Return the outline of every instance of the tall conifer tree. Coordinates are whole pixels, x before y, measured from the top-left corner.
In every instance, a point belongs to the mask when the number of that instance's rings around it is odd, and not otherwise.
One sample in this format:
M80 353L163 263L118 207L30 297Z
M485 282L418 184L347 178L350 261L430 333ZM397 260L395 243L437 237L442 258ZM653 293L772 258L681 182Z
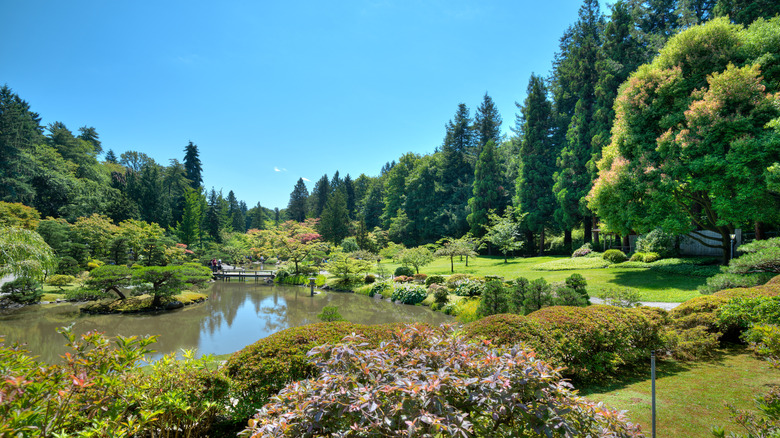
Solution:
M291 220L298 222L303 222L306 217L309 194L304 181L303 178L299 178L291 194L287 209L287 212Z
M198 190L201 186L203 182L202 177L202 166L199 157L198 147L190 141L188 145L185 148L184 165L186 170L187 178L190 182L191 188Z
M475 176L473 186L473 196L469 200L470 213L467 218L473 235L481 238L486 232L486 228L489 224L489 216L491 212L501 215L505 206L505 191L502 185L502 174L494 142L491 138L483 147L475 168Z

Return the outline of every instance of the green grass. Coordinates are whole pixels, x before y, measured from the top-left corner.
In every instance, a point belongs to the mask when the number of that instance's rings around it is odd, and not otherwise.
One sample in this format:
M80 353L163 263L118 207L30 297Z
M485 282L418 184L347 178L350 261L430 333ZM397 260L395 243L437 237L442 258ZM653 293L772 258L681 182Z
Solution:
M771 368L767 362L755 358L742 347L732 347L720 351L714 360L692 363L682 363L674 361L658 361L656 387L657 437L709 437L711 426L725 427L727 431L743 433L725 406L725 401L741 409L755 410L753 399L768 392L769 385L780 383L780 371ZM614 409L626 410L631 421L639 423L646 435L651 436L651 386L649 360L644 374L626 377L623 381L608 386L580 388L580 394L592 401L603 402Z
M588 284L589 293L596 297L600 291L612 288L631 288L638 292L642 301L674 302L682 302L700 295L696 288L706 283L706 278L663 272L650 269L609 267L611 268L554 271L541 271L533 268L538 264L568 259L568 257L546 257L512 258L505 264L502 256L469 257L469 266L465 267L465 262L455 258L455 273L467 273L480 276L489 275L498 275L508 279L524 277L530 280L544 278L549 282L563 281L567 277L576 272L584 276ZM431 264L420 269L420 273L450 275L449 258L438 258ZM382 262L381 265L386 273L392 274L399 265L389 262Z

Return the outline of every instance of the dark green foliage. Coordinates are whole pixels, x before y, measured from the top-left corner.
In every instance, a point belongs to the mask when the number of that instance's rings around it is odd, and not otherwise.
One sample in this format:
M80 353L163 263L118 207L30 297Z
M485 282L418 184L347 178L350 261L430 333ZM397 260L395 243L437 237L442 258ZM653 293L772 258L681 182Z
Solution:
M510 312L518 314L525 314L523 304L529 292L529 281L523 277L519 277L510 283L507 289L507 298L509 310Z
M12 301L22 304L30 304L37 303L40 299L43 293L40 284L36 280L25 277L20 277L3 284L1 289L3 293L10 294L9 297Z
M185 148L185 155L183 160L186 173L186 177L189 181L192 189L199 192L201 190L201 186L203 182L202 177L202 166L199 157L198 147L190 141L188 145Z
M332 190L327 174L325 174L316 182L309 198L308 203L308 216L316 218L320 217L330 195Z
M726 329L735 328L746 330L755 325L771 324L776 325L780 325L780 297L776 296L772 297L761 296L757 297L736 297L731 299L718 309L716 313L719 326Z
M567 287L571 288L583 298L587 301L589 301L589 296L586 289L587 283L585 279L582 275L575 273L565 279L565 283Z
M428 288L428 292L433 294L434 298L434 302L441 307L449 302L449 289L439 284L434 283Z
M612 263L622 263L628 260L627 256L622 251L615 249L609 249L603 253L602 258Z
M498 111L492 98L486 92L481 103L475 114L473 129L475 131L477 147L482 147L492 140L496 146L499 144L501 139L501 129L502 119Z
M453 436L555 436L566 430L566 436L588 436L603 432L616 437L639 437L639 427L625 422L621 414L575 397L556 368L540 360L528 349L509 347L497 349L488 343L470 343L437 330L410 326L398 332L378 349L361 336L348 336L339 346L326 345L313 349L311 362L316 364L320 377L289 385L251 420L246 434L283 437L320 436L439 436L444 429Z
M471 228L471 234L477 237L484 235L489 224L488 216L492 210L501 214L506 204L506 193L503 186L503 180L494 141L490 140L484 145L477 161L472 192L474 196L469 199L468 204L471 211L467 218Z
M276 393L291 381L297 381L317 375L317 368L309 362L307 354L310 349L323 344L336 344L345 336L354 333L365 335L370 345L378 346L381 341L389 338L393 325L368 326L343 322L320 323L287 329L264 338L233 354L225 363L225 372L232 380L233 390L238 402L233 409L233 417L239 421L244 421L266 403L269 397Z
M388 296L392 293L393 287L391 283L382 281L384 282L380 282L374 283L369 292L369 297L372 297L377 294L381 294L384 296Z
M439 275L429 275L425 280L425 284L426 286L430 286L432 284L442 284L445 282L445 278L443 276Z
M481 296L479 306L477 311L478 315L482 317L497 314L509 312L509 303L507 297L507 291L502 281L498 280L490 280L485 283Z
M349 213L347 207L346 198L342 191L338 190L328 197L321 214L321 219L318 226L318 230L324 239L337 245L339 245L343 239L349 235Z
M290 199L287 208L287 213L292 221L303 222L306 217L309 194L305 184L302 178L299 178L290 196Z
M64 295L66 300L69 301L81 302L84 301L94 301L112 297L116 296L113 293L100 290L87 289L83 288L77 288L66 291Z
M415 272L414 271L411 267L405 266L399 266L394 272L394 276L413 276Z
M707 278L706 284L698 288L699 292L703 294L711 294L721 290L737 288L748 288L765 284L765 283L775 276L769 273L738 274L726 273L720 273L712 277Z
M734 23L746 25L750 24L759 18L764 18L769 19L780 14L780 4L772 0L718 0L713 13L718 16L729 16Z
M77 260L70 256L64 256L59 260L56 272L60 274L73 275L78 275L82 270Z
M655 229L649 233L638 238L636 244L636 251L646 253L650 252L657 253L662 258L666 258L674 256L675 244L675 236L671 234L667 233L660 229Z
M531 232L540 233L540 254L544 247L544 229L554 224L553 213L557 202L552 192L554 180L553 176L556 170L555 164L559 149L553 141L552 134L554 121L551 104L547 97L547 91L542 77L532 74L528 85L527 96L522 106L516 104L520 110L517 120L517 129L520 133L520 152L518 158L518 177L516 181L514 204L521 214L528 214L524 219L524 224Z
M126 287L132 284L133 270L123 265L104 265L91 271L89 277L85 282L85 285L91 288L98 289L105 293L112 292L118 295L119 299L125 299L125 295L121 292L119 288Z
M179 293L187 284L194 285L202 284L212 278L212 272L208 267L195 264L187 264L179 266L160 266L134 267L132 271L132 281L137 284L139 290L147 292L153 296L152 307L159 307L163 299Z
M543 277L530 282L527 287L523 302L523 309L524 313L528 314L553 304L552 288Z

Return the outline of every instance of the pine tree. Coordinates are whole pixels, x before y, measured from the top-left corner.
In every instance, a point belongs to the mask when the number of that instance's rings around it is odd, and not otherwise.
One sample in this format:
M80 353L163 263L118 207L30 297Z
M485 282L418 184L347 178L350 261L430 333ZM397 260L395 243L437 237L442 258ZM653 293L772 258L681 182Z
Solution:
M330 182L326 173L316 182L309 198L309 216L312 217L317 218L321 217L322 212L331 192Z
M99 140L99 136L95 128L91 127L84 126L79 129L80 135L77 137L80 139L86 141L92 145L94 150L97 155L101 154L103 152L102 148L102 144Z
M585 0L579 12L579 19L573 29L569 54L574 74L571 78L574 82L568 85L577 97L574 111L566 131L566 142L557 161L558 171L555 175L555 184L553 188L559 207L556 213L556 218L567 229L571 229L581 223L584 225L584 242L591 242L591 230L592 226L591 215L581 201L587 194L593 184L586 166L592 155L591 142L594 135L593 117L596 102L595 87L598 81L598 73L596 69L600 44L600 25L602 21L597 0Z
M106 154L105 157L105 161L109 163L119 164L116 156L113 150L109 149Z
M488 141L492 140L496 146L500 144L502 119L491 97L485 92L482 103L477 110L475 115L473 128L477 137L476 140L479 151L481 154L481 149Z
M365 197L365 201L363 207L362 216L368 230L371 230L381 225L381 218L384 207L384 201L383 184L380 179L376 179L371 184Z
M319 223L319 230L324 239L333 243L339 245L343 239L349 235L349 220L345 195L339 190L332 194L329 198L322 212L321 219Z
M191 140L185 148L184 164L187 178L190 182L191 187L194 189L199 190L203 182L202 177L202 168L197 145L193 144Z
M556 170L555 163L558 151L551 137L553 129L552 105L547 97L547 90L541 77L532 74L528 84L527 95L523 105L516 104L521 111L517 119L517 131L519 135L520 149L514 203L520 213L526 215L523 224L531 232L540 234L539 254L544 250L545 229L554 225L553 213L556 206L556 200L553 193L553 176Z
M306 217L309 194L305 184L303 178L299 178L291 194L287 209L287 212L291 219L297 222L303 222Z
M475 175L473 186L473 197L469 199L469 205L471 212L468 216L468 220L473 236L482 237L486 232L486 227L489 223L488 215L492 210L501 215L505 206L505 195L502 183L501 172L494 142L491 138L484 146L476 164Z
M461 102L458 107L455 117L447 124L445 138L441 149L442 161L439 181L441 189L441 195L437 197L438 203L436 224L444 235L463 235L467 230L468 200L471 196L474 174L475 148L475 138L468 107Z
M248 224L248 229L266 229L265 220L265 213L259 201L254 208L250 209L247 214Z
M230 190L227 197L228 209L228 214L230 218L230 223L233 231L244 233L246 232L246 220L244 212L240 207L240 205L233 191Z
M347 174L343 181L344 192L346 196L347 208L349 215L350 219L354 219L356 212L356 196L355 187L354 183L349 174Z
M181 221L177 225L176 231L181 242L189 246L200 242L201 234L200 225L203 219L203 213L202 208L203 198L202 194L191 188L185 189L185 205Z

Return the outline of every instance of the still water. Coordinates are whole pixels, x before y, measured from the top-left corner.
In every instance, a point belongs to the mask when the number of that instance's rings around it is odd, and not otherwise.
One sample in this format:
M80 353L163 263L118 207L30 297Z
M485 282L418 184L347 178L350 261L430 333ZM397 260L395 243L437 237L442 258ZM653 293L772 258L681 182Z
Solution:
M0 311L0 336L5 337L7 345L13 342L27 343L26 348L44 361L54 363L66 350L64 337L55 329L74 323L74 331L77 335L90 330L99 330L109 336L159 335L158 342L151 347L160 355L185 349L197 349L198 355L232 353L262 338L290 327L319 322L317 315L326 305L337 306L339 313L348 321L364 324L379 324L395 322L423 322L435 325L454 321L450 317L425 307L403 305L350 293L323 292L310 298L308 288L248 283L216 282L209 288L209 301L165 313L125 315L84 315L79 312L80 305L68 303L47 306L35 305L12 311Z

